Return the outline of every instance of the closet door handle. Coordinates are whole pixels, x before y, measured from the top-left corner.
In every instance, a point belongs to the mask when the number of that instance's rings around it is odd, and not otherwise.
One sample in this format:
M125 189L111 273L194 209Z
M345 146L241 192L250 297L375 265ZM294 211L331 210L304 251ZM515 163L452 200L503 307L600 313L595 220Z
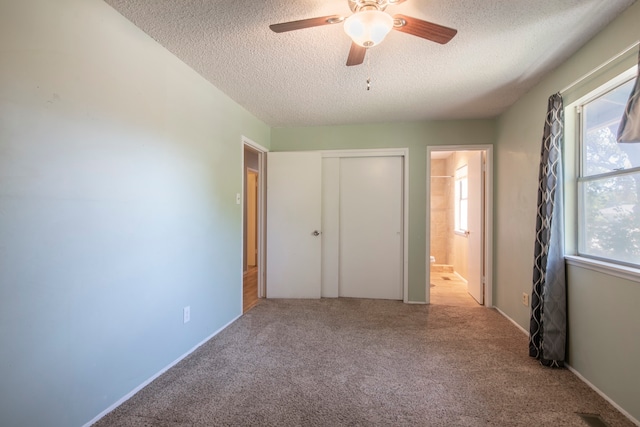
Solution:
M316 230L314 230L312 234L312 235L317 237L318 236L322 233Z

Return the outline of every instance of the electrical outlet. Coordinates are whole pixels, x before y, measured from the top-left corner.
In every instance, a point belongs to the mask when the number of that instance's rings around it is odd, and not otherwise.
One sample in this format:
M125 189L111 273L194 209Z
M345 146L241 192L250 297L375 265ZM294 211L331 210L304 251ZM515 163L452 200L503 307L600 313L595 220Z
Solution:
M529 304L529 295L527 293L523 293L522 296L522 303L524 306L528 306Z
M187 306L183 308L183 323L186 323L190 321L190 306Z

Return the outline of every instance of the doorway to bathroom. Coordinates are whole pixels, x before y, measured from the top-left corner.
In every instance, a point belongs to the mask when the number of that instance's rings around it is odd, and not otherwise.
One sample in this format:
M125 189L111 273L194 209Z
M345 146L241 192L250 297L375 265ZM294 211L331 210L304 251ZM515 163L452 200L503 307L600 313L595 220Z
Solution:
M492 146L440 146L427 148L427 292L427 303L476 306L481 305L488 307L492 306L491 256L492 252Z

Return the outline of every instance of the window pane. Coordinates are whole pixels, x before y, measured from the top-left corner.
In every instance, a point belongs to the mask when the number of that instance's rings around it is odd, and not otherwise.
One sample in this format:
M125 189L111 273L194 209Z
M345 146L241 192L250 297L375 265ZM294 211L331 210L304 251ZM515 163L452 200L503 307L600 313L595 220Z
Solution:
M461 185L460 198L463 199L467 199L468 197L468 180L466 176L461 180Z
M468 167L465 165L456 170L455 193L455 231L467 231L468 227L468 212L468 177L467 175Z
M455 204L454 209L455 225L454 223L455 230L459 230L460 228L460 218L459 214L460 210L460 181L456 179L455 184Z
M459 230L466 231L468 230L468 200L464 199L466 200L460 200L460 223Z
M634 84L635 80L631 80L598 98L584 105L583 112L583 176L590 176L620 170L628 169L640 166L640 144L626 143L618 144L616 140L619 125L625 106Z
M606 178L581 183L583 217L582 222L583 231L580 241L580 252L584 254L634 264L640 264L640 215L638 203L640 186L640 173Z

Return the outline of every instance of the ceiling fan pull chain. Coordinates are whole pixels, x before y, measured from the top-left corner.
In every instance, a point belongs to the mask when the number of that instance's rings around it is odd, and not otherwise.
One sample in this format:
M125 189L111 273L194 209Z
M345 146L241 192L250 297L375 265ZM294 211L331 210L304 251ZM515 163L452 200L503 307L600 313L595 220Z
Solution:
M368 77L366 83L367 81L367 91L370 91L371 87L371 83L370 62L370 56L372 55L368 54L366 58L367 72Z

